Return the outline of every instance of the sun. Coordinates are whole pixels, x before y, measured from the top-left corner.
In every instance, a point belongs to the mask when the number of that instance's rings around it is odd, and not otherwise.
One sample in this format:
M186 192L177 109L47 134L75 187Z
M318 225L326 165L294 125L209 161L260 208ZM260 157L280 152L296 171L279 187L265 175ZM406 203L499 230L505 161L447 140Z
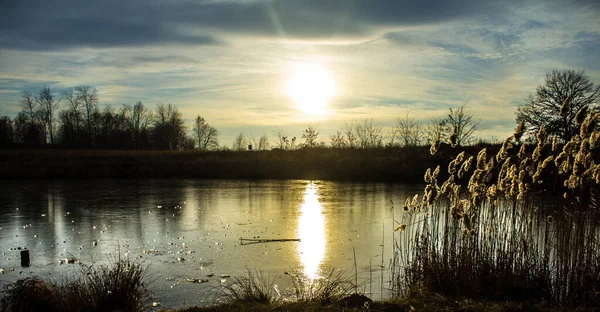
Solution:
M323 115L331 98L335 95L335 91L334 82L330 74L320 65L308 63L299 63L294 67L287 86L287 93L293 100L297 104L297 108L310 115Z

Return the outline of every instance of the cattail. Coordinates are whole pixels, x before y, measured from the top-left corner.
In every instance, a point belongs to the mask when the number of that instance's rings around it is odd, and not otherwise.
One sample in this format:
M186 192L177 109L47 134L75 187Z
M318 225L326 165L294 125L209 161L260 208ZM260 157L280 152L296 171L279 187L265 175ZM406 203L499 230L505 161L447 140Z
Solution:
M513 147L511 142L510 141L512 137L508 137L503 143L501 148L497 154L496 157L497 162L499 162L503 160L507 157L508 157L508 151Z
M412 200L411 206L413 207L417 207L418 205L419 194L415 194Z
M486 148L484 148L478 153L477 158L477 169L483 169L487 166L485 166L486 162Z
M541 155L541 151L543 147L543 145L542 144L538 144L534 150L532 154L532 159L533 161L537 161Z
M524 128L525 122L523 119L518 125L516 129L515 130L514 134L514 138L516 142L519 142L524 132Z
M577 125L581 125L583 123L586 118L588 114L588 107L586 106L582 106L575 116L575 121Z
M584 121L581 125L580 131L580 135L583 139L584 138L591 134L595 129L597 124L597 118L595 111L591 111L587 116Z
M461 179L464 173L469 171L474 158L473 156L470 156L462 165L459 171L458 176Z
M434 171L431 176L432 180L436 180L438 175L439 175L440 171L440 166L438 165Z
M545 126L543 125L541 125L536 136L538 143L538 145L543 144L543 143L545 140L545 134L546 136L545 130Z
M406 228L406 224L401 224L397 226L394 230L394 232L398 232L397 231L403 232Z
M449 137L449 143L450 143L452 147L456 147L458 139L458 129L457 125L454 125L452 134Z
M562 163L558 166L560 175L561 174L564 173L567 173L571 168L571 158L568 156L567 156Z
M556 157L554 162L556 167L560 167L563 161L567 159L567 153L564 151L563 151Z
M456 173L457 159L451 160L448 166L448 172L451 176L452 175Z
M595 130L590 134L589 140L590 150L594 150L598 147L598 143L600 140L600 132L599 132Z
M487 191L487 197L488 197L490 201L494 199L497 195L497 191L498 191L497 187L494 183L494 185L490 186Z
M553 161L554 157L551 155L547 157L542 163L541 167L542 169L546 169Z
M465 155L465 151L461 151L463 152L459 153L455 159L457 164L461 163L464 159Z
M490 157L487 162L485 168L485 170L489 171L493 170L495 166L495 162L493 157Z
M566 117L569 109L570 101L571 96L569 95L563 102L560 109L560 117Z
M526 157L527 155L526 149L526 145L524 144L522 144L517 155L518 159L522 159Z
M556 152L558 148L558 136L556 135L553 136L552 145L552 152Z
M580 144L580 140L579 136L574 136L563 148L563 152L568 153L566 154L574 153L579 145Z
M436 154L438 150L440 145L440 141L439 139L435 139L433 143L431 145L430 149L430 153L431 155L435 155Z
M431 169L429 167L426 171L425 175L424 176L424 180L426 183L430 183L432 179L431 173Z

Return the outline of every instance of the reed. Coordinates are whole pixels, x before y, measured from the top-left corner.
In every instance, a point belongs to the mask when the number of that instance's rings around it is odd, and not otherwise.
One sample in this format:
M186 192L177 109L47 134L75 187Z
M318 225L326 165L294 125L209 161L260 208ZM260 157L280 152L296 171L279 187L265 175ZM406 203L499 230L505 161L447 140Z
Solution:
M462 151L447 166L447 179L439 185L440 168L426 170L425 179L427 183L423 194L407 200L398 218L394 241L394 256L392 268L394 295L401 296L415 289L425 289L453 298L473 298L483 300L520 300L546 302L557 305L591 307L600 305L600 214L597 206L600 195L600 152L600 133L595 129L599 119L594 112L589 112L580 124L580 134L561 144L556 138L547 138L542 127L536 138L536 145L521 143L522 127L518 127L515 135L506 139L497 154L489 156L485 148L470 156Z

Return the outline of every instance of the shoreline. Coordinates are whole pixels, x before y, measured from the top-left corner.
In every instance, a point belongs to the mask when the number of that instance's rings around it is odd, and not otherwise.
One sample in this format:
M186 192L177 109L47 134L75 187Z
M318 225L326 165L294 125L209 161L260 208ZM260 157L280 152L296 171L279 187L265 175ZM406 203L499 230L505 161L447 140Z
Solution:
M169 151L69 149L10 149L0 150L0 176L6 179L28 180L35 179L74 179L105 178L122 179L145 178L168 179L177 178L220 179L245 179L252 180L275 179L295 179L337 181L423 183L423 172L438 165L444 165L463 149L476 151L477 146L458 148L444 147L434 156L430 155L428 146L406 148L348 149L317 148L286 151L282 150L242 152L230 151Z

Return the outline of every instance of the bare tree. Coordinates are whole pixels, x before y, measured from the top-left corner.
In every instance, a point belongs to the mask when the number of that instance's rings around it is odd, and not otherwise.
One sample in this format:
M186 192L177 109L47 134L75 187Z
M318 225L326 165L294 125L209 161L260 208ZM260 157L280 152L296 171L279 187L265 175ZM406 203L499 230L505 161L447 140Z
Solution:
M185 138L185 127L180 113L177 108L171 104L165 105L163 103L159 103L156 108L156 117L154 120L154 142L159 149L167 149L172 150L179 149L182 145Z
M270 145L269 140L267 135L263 133L263 135L259 138L258 143L258 150L268 150Z
M319 142L318 144L317 139L319 132L311 125L309 125L304 131L302 135L302 137L304 140L303 147L307 147L312 148L319 146Z
M194 135L197 145L200 150L217 149L219 144L218 141L218 133L217 129L211 126L207 123L203 117L197 116L194 126Z
M30 92L28 91L23 91L21 97L22 97L21 102L21 106L23 111L24 111L28 114L29 120L33 122L35 119L35 112L37 109L37 104L35 96Z
M277 128L274 132L275 137L276 135L277 141L277 148L282 149L287 149L289 145L289 142L288 135L286 132L279 128Z
M526 100L526 104L519 106L516 113L517 123L524 121L526 134L533 138L543 125L548 136L555 135L565 142L569 141L579 130L576 120L576 115L582 110L599 110L598 106L600 97L600 85L594 85L584 71L564 70L565 71L554 70L546 73L545 84L538 86L535 95L530 95Z
M49 135L50 144L54 144L54 114L58 107L60 100L56 101L53 93L50 87L46 86L41 89L36 99L41 118L45 125Z
M96 88L89 86L77 86L76 89L77 95L83 106L84 117L89 138L91 145L94 145L96 125L97 121L93 119L99 115L98 106L99 102Z
M343 148L347 147L348 144L347 143L343 133L341 131L337 131L337 132L330 136L330 141L331 147L336 148Z
M449 137L450 143L454 146L461 146L471 144L475 141L474 133L479 124L479 120L474 120L474 113L467 109L466 103L455 109L449 107L449 112L445 119L445 123L451 132Z
M356 124L353 122L349 124L345 122L344 133L346 137L346 141L347 147L353 148L357 147L358 143L357 142L357 137L355 132Z
M145 107L141 101L138 101L133 107L130 112L129 117L129 126L132 132L134 146L138 149L141 145L141 137L143 133L146 133L147 129L151 122L153 117L152 112Z
M448 127L445 118L432 118L425 128L424 133L425 140L428 145L432 144L437 141L437 142L441 142L447 139L449 135Z
M413 118L408 113L403 117L398 117L394 127L392 143L394 143L396 139L398 140L400 145L405 146L417 146L421 144L424 136L424 131L422 126Z
M383 145L383 131L382 127L377 126L373 125L372 119L366 119L361 122L355 123L353 127L358 143L358 147L363 148L368 148L379 147Z
M234 140L232 147L233 150L241 151L246 150L247 140L243 133L240 132L239 134Z

